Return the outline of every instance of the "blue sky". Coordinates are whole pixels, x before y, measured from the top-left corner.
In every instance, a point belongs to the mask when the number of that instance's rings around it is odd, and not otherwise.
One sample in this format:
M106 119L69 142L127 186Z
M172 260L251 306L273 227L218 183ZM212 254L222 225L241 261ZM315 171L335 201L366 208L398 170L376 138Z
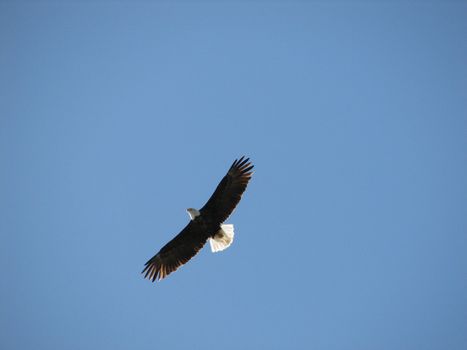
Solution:
M208 2L171 4L167 2L10 2L0 3L0 164L0 273L0 348L5 349L389 349L467 349L467 31L466 2ZM201 208L236 156L249 155L256 166L253 180L229 223L236 224L236 240L227 251L213 255L207 246L199 255L160 284L151 284L139 275L144 263L188 223L187 207Z

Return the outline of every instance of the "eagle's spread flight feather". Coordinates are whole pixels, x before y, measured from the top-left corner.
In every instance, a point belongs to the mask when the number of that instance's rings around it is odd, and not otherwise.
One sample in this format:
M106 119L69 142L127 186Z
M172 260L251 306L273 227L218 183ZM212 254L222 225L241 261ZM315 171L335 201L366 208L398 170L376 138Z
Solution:
M187 262L196 255L209 238L212 251L217 252L225 249L232 243L234 234L233 225L225 225L224 222L231 214L239 202L252 175L253 166L248 158L242 157L235 161L219 184L211 197L199 211L193 208L188 209L191 219L187 226L174 238L168 243L153 257L146 263L143 271L144 277L152 281L161 280Z

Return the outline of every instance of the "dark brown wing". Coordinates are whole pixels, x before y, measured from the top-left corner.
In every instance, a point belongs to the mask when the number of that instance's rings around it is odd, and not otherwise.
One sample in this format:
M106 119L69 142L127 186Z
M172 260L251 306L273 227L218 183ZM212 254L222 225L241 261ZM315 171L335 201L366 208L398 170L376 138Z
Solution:
M192 220L177 236L168 243L153 257L146 263L143 272L145 278L147 278L153 282L164 278L176 270L190 260L194 256L196 255L206 242L208 237L204 233L199 231L199 226L195 223Z
M209 217L213 222L223 223L231 214L239 202L243 193L245 190L252 175L253 166L249 160L250 159L243 156L239 159L234 161L228 172L220 182L212 196L200 211L202 216Z

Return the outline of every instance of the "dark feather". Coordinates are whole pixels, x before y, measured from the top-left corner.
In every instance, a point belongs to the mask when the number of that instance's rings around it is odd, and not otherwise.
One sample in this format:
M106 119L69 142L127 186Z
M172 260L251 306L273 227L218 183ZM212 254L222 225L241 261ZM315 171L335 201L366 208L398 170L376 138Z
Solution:
M249 158L242 157L239 159L234 161L228 172L221 181L207 203L200 210L201 214L208 217L215 222L222 223L229 217L239 202L243 193L246 189L248 183L253 173L252 170L254 166L249 162Z
M160 280L176 270L187 262L199 252L206 242L209 236L202 232L197 226L195 222L191 221L177 236L168 243L153 257L146 263L143 271L144 277L154 282L154 281L158 279Z

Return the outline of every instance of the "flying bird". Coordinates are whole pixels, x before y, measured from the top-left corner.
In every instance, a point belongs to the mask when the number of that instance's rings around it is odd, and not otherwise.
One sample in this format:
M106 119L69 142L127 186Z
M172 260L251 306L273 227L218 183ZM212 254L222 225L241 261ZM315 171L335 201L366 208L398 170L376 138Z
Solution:
M186 263L198 253L208 240L213 253L224 250L232 244L234 236L234 228L232 224L224 224L239 202L253 173L253 166L249 160L243 156L239 159L235 160L206 204L199 210L192 208L186 209L190 217L190 222L178 235L169 242L154 256L146 263L143 271L144 277L152 281L161 280Z

